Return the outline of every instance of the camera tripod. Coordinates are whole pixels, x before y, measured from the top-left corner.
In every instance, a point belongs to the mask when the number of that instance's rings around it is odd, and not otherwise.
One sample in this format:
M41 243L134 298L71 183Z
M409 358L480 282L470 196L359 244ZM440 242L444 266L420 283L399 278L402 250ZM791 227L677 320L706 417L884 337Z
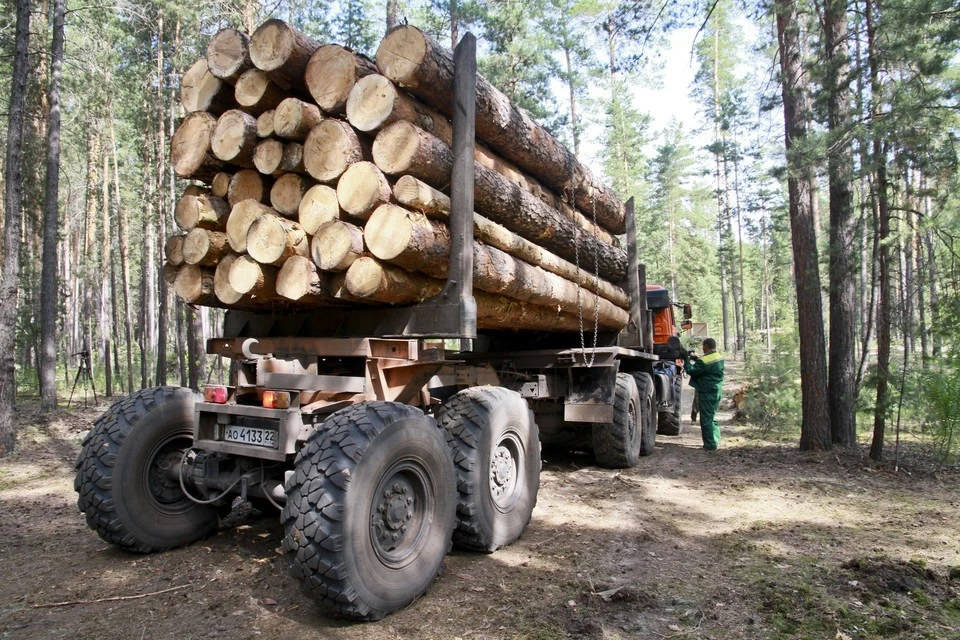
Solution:
M79 358L78 369L75 378L69 401L68 402L68 407L71 403L78 383L82 380L84 403L84 408L87 408L87 384L89 384L93 392L94 402L98 402L94 381L91 373L90 358L90 352L85 350L72 355Z

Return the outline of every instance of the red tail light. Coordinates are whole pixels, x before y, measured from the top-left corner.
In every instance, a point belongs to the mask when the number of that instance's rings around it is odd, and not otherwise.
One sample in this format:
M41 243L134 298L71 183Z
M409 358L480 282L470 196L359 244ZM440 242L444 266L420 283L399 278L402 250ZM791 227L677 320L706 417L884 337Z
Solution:
M290 405L290 392L272 391L264 391L262 398L262 405L264 408L275 409L287 409Z
M226 386L218 385L210 386L205 387L203 392L204 400L209 403L226 404L228 397L228 390Z

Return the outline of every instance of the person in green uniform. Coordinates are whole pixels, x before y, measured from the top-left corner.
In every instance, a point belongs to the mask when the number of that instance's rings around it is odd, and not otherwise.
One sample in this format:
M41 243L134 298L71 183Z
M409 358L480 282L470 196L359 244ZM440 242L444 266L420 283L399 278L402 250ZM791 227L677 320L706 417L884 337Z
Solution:
M691 354L686 357L685 368L690 378L690 384L697 392L699 401L700 423L703 441L705 450L711 451L717 449L720 441L720 431L715 415L719 407L724 371L724 363L723 358L716 350L716 340L707 337L703 342L704 355L700 358Z

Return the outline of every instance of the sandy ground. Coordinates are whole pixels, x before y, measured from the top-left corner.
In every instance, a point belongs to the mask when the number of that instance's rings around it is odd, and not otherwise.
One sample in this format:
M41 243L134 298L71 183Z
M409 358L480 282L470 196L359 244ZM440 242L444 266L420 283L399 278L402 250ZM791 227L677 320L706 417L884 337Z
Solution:
M894 473L869 464L860 453L806 455L791 447L745 439L748 428L731 424L730 412L720 414L725 438L718 453L700 449L699 429L685 418L683 436L659 439L655 454L623 472L599 469L585 453L546 452L538 504L528 530L517 544L491 555L455 552L446 559L445 571L429 593L409 607L375 623L355 624L324 617L300 591L280 550L282 533L277 517L240 505L214 536L187 548L140 557L113 549L86 528L73 491L73 466L83 434L98 411L61 412L47 419L28 409L19 414L23 430L20 451L0 464L0 638L278 638L317 637L337 639L434 638L960 638L960 482L955 474Z

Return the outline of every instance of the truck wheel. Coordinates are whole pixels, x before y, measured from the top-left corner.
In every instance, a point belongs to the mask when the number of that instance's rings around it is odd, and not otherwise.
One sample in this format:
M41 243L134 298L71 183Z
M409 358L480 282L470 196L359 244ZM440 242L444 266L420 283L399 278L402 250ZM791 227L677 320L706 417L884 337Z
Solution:
M392 402L359 403L333 414L309 438L295 459L295 470L286 483L287 502L281 514L285 529L284 548L292 557L292 569L306 593L335 615L373 621L405 606L427 591L439 574L450 543L455 520L456 486L451 453L434 421L415 408Z
M673 398L673 403L669 409L658 413L658 420L657 433L662 435L673 436L679 436L682 431L681 411L682 389L682 378L679 374L673 378L672 386Z
M190 390L176 387L162 387L142 390L119 401L98 418L84 440L76 466L75 489L79 495L78 507L86 516L87 524L108 542L131 552L147 553L185 545L205 536L214 530L218 522L216 507L196 504L184 495L177 475L183 454L192 444L195 396Z
M654 385L652 377L647 372L633 373L638 390L640 400L641 430L641 439L639 455L646 456L654 452L657 430L657 416Z
M524 399L515 391L494 387L476 387L460 391L443 405L437 415L437 421L446 431L448 444L453 451L458 490L457 525L453 535L453 542L460 547L488 553L517 541L529 522L537 499L541 463L539 433L533 415Z
M613 422L604 424L594 424L592 430L592 440L595 457L598 465L610 468L631 468L637 464L641 443L641 398L633 375L626 373L618 373L616 380L616 391L614 403L614 415Z

